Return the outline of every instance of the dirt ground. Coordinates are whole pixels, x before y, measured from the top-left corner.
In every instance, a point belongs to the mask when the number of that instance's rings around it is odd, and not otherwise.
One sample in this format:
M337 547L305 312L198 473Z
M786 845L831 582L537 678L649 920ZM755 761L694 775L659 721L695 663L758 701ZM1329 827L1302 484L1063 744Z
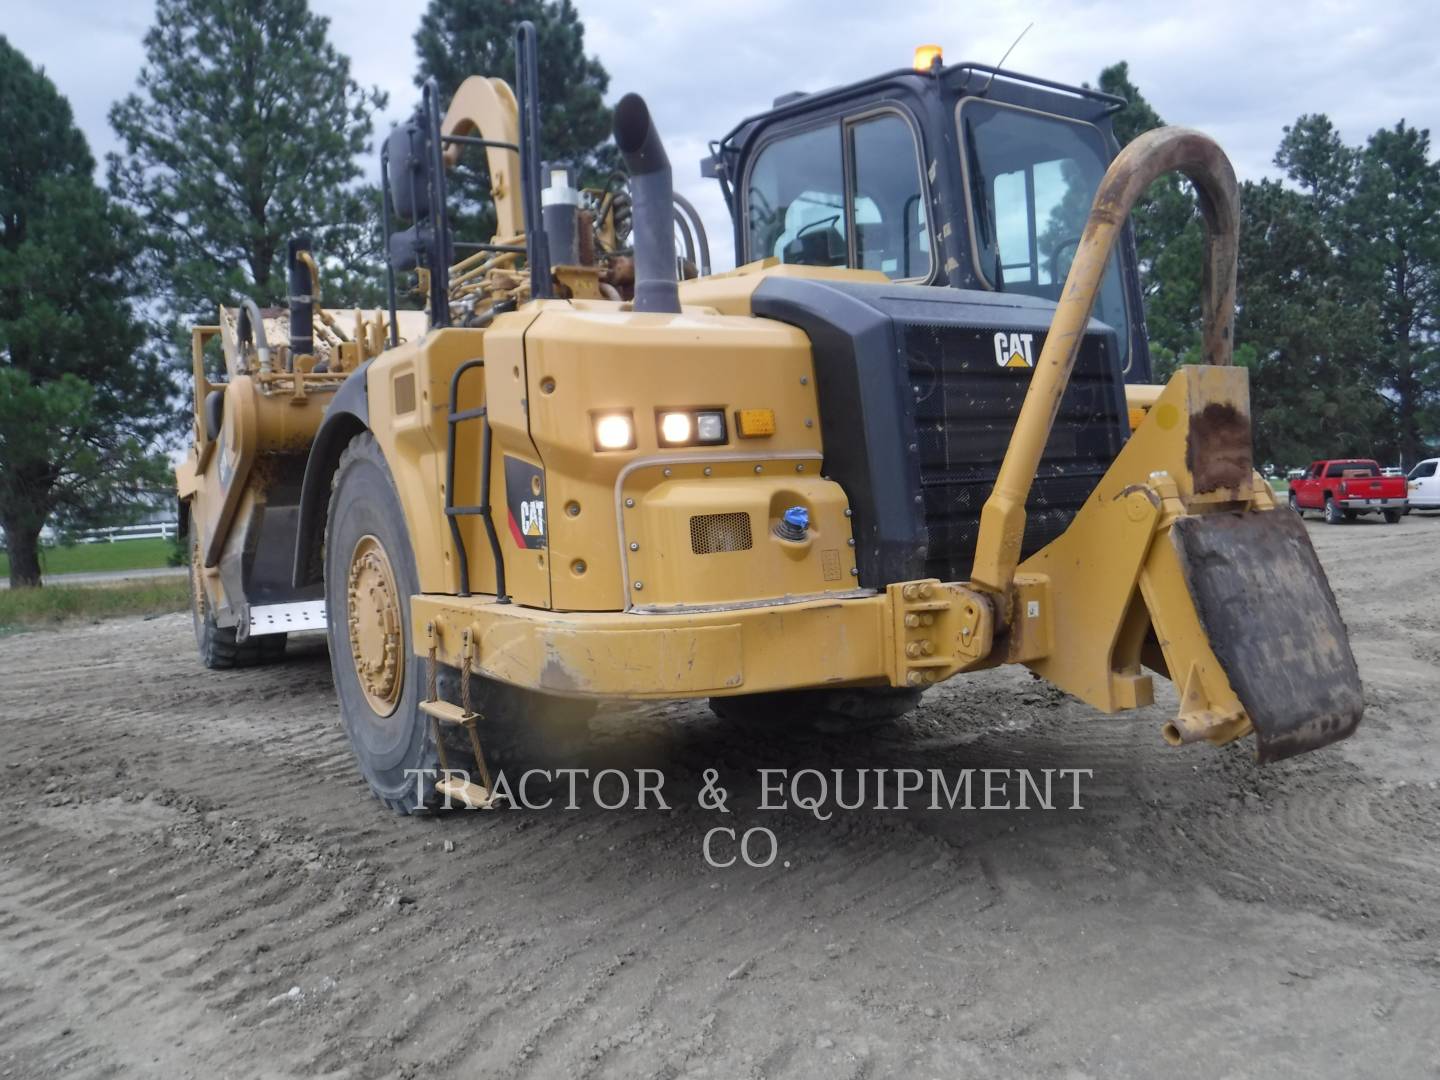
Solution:
M1138 715L1109 719L1012 669L950 683L895 731L840 738L726 728L697 703L604 711L573 763L663 769L671 811L521 811L400 819L373 802L358 778L339 728L323 643L294 643L286 666L220 675L199 669L187 616L135 620L0 639L0 1076L181 1077L871 1077L1440 1076L1440 595L1440 518L1413 516L1399 525L1309 526L1347 618L1366 685L1367 719L1349 743L1261 770L1248 747L1169 749L1158 734L1173 697ZM822 822L798 810L759 812L758 768L1092 768L1078 812L856 811ZM707 866L700 841L714 824L772 827L781 857L765 870ZM696 805L706 768L716 768L730 794L728 818Z

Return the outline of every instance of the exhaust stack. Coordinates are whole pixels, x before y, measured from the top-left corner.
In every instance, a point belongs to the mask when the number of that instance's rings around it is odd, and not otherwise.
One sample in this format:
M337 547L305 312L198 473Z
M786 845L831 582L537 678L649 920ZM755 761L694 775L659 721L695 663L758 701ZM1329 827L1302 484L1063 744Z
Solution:
M313 327L316 285L306 259L301 257L302 252L308 256L312 245L309 235L303 234L289 240L287 258L291 367L296 356L315 354Z
M635 268L634 311L679 313L680 309L676 274L675 217L672 175L669 161L644 100L638 95L631 93L622 98L615 109L614 137L629 172L633 209L633 241Z

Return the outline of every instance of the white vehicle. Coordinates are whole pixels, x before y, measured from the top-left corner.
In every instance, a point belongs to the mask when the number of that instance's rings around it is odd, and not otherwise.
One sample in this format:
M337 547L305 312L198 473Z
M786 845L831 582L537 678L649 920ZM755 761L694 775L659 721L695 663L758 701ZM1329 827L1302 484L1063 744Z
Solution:
M1437 476L1437 467L1440 467L1440 458L1432 458L1421 461L1414 466L1408 476L1408 493L1409 505L1412 510L1440 510L1440 476Z

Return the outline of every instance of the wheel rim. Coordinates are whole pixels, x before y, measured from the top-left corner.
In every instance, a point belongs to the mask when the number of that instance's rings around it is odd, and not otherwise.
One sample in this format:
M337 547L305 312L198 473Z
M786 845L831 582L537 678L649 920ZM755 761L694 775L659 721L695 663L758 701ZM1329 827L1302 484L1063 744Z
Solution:
M347 613L352 660L359 684L371 709L377 716L385 717L394 713L403 689L404 673L402 618L400 595L389 559L382 544L375 536L367 534L358 541L352 554L347 577Z

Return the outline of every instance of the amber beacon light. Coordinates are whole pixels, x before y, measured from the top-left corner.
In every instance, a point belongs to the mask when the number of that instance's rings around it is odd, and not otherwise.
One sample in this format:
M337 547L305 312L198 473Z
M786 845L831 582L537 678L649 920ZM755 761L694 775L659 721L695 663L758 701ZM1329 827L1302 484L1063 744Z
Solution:
M915 47L913 65L915 70L928 73L934 66L943 64L943 50L941 46L933 44L926 44Z

